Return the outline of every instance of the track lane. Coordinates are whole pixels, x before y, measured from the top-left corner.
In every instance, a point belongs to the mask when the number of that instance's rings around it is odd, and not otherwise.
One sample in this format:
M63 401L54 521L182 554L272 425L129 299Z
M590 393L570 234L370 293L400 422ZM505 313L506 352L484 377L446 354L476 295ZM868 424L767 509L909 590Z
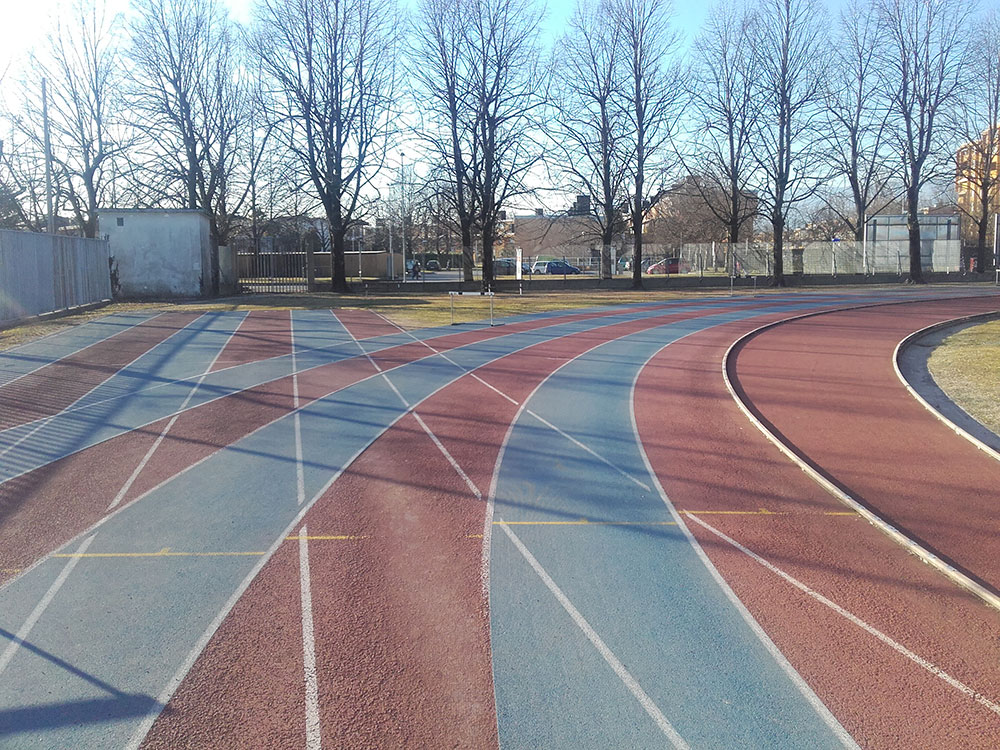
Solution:
M291 442L284 433L290 420L284 419L244 439L148 496L157 500L127 506L100 525L90 555L136 554L155 540L172 549L222 547L222 551L255 543L248 529L264 529L295 508L269 503L262 497L293 459L274 446L288 446ZM77 660L85 670L108 670L107 649L113 647L152 659L139 680L147 680L160 668L179 659L178 644L189 643L199 628L199 612L189 608L192 591L209 600L222 594L220 581L229 580L248 565L240 555L216 561L214 574L206 579L196 557L168 555L142 559L130 584L115 578L123 586L102 594L106 609L92 613L65 588L37 627L54 652L76 651L61 632L45 629L53 623L67 620L63 609L74 612L73 620L80 622L82 612L96 619L81 628L93 627L103 643ZM362 444L390 423L401 407L385 408L392 395L369 380L362 391L349 389L338 396L302 408L303 434L328 435L335 419L342 439L332 445L322 440L306 440L305 482L311 491L346 461L352 445ZM421 400L443 372L439 362L415 361L402 368L393 377L398 389L415 401ZM530 331L504 337L505 342L491 336L477 348L474 344L452 353L467 367L478 366L498 356L498 351L517 349L538 340L538 335ZM171 635L159 632L163 642L153 658L147 646L137 646L149 637L146 630L121 629L132 617L121 613L138 606ZM2 590L15 598L35 581L44 583L58 560L52 557ZM79 684L66 683L53 693L51 677L32 685L50 684L50 695L60 695L68 706L82 700ZM31 652L21 649L8 669L9 685L23 682L13 675L31 667ZM198 487L240 487L240 491L214 490L215 500L210 508L200 503ZM103 727L103 732L122 732L131 719L124 717ZM137 689L133 676L123 679L129 694L152 696ZM163 563L169 572L165 578L148 568L151 563ZM173 589L194 575L199 584L192 589ZM590 325L587 320L563 324L563 332ZM131 670L131 660L123 657L110 668ZM131 597L128 585L141 585L143 597ZM657 314L648 310L630 315L639 317ZM461 374L449 363L449 378ZM31 701L29 695L20 695L18 701ZM118 597L119 604L112 605L108 597ZM240 519L236 529L230 518ZM184 610L173 609L182 601ZM607 318L597 324L611 324ZM83 586L87 596L95 595Z
M604 345L559 371L534 394L510 435L496 483L496 519L505 533L494 532L491 562L491 626L501 746L665 746L671 735L655 718L661 714L674 732L693 747L839 747L851 741L815 698L786 674L712 578L655 493L634 437L627 404L634 376L653 352L698 331L750 316L747 312L710 316ZM569 439L549 439L547 422L559 426ZM612 659L627 669L629 680L610 668ZM763 316L777 308L763 307L755 314ZM554 585L565 602L551 596ZM633 696L635 683L644 693Z
M488 747L496 743L486 615L480 568L484 504L476 499L415 418L406 416L378 438L329 490L303 520L309 527L312 576L322 584L313 592L323 740L341 748L379 745ZM462 467L467 467L471 481L486 488L501 444L518 404L547 373L584 351L610 339L705 313L700 311L625 322L540 343L483 365L422 402L416 412ZM281 590L293 590L298 572L290 556L269 563L221 627L147 740L147 747L163 747L185 735L214 736L222 745L237 747L247 740L245 717L266 709L302 730L300 694L289 700L282 692L288 670L275 662L275 680L258 682L269 671L250 664L241 667L220 702L231 707L225 722L219 712L208 718L194 711L198 695L218 694L212 678L223 664L229 664L252 635L257 612ZM281 653L293 652L287 641L300 642L298 618L287 609ZM262 715L259 723L269 727L274 719ZM255 706L246 696L262 698Z
M763 332L743 343L731 368L751 404L795 450L851 495L908 535L995 592L1000 590L1000 560L991 550L1000 525L995 488L1000 485L1000 463L978 450L928 413L907 391L894 372L892 358L896 344L916 329L952 318L1000 309L1000 297L959 301L929 302L837 314L790 322ZM773 369L777 358L783 363L779 373Z
M992 666L1000 658L994 613L908 554L822 491L750 426L729 395L721 375L722 358L730 343L759 325L758 321L710 330L666 348L650 361L637 382L635 404L638 430L651 463L672 503L736 540L967 685L995 699L1000 693L1000 679ZM994 713L849 620L792 586L691 519L686 523L720 572L782 652L863 747L994 747L1000 740L1000 723Z
M96 402L85 408L66 410L54 416L0 434L0 485L72 454L172 415L186 399L195 381L201 380L196 396L185 408L190 410L215 400L261 386L287 376L291 355L287 354L213 372L203 378L171 379L131 394L126 399L114 398ZM456 332L450 327L412 332L399 332L362 342L362 349L368 353L384 352L387 360L408 361L408 356L399 356L398 347L409 347L404 351L417 353L413 339L435 341L435 346L444 349L459 347L481 339L499 338L516 333L613 316L631 308L640 312L664 309L664 305L652 304L568 314L563 311L526 317L495 328L474 328ZM335 362L357 358L357 344L340 324L335 328L312 338L328 342L318 346L301 348L296 352L297 369L301 374ZM669 303L666 307L712 304L719 304L718 299L694 302ZM115 415L113 422L105 418L110 409Z
M400 329L381 316L370 311L361 309L342 308L334 310L334 314L341 323L356 339L361 340L398 333Z
M116 313L49 334L25 343L0 350L0 389L14 381L127 330L155 316L156 312Z
M197 313L174 312L162 314L61 359L8 384L0 390L0 432L59 413L76 402L110 378L122 368L200 317Z
M291 353L291 310L251 310L243 320L235 334L213 364L209 371L219 370L285 355Z

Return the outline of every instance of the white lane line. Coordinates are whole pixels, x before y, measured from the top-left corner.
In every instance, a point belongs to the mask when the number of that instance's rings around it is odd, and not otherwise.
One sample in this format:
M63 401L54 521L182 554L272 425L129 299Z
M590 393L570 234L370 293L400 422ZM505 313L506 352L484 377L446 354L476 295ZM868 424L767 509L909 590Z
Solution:
M420 425L466 484L477 500L482 500L482 494L470 478L453 457L416 411L414 410L413 415Z
M526 409L527 413L580 448L607 465L648 492L652 491L648 485L619 467L532 410ZM384 317L375 313L395 327L449 362L514 405L519 405L519 402L483 379L469 369L456 362L443 352L436 349L426 342L416 338L413 334Z
M418 338L409 331L394 323L384 316L378 313L373 313L395 327L418 343L426 347L430 350L470 376L514 405L518 405L517 401L482 378L473 371L457 362L442 351L437 349L424 340Z
M859 746L779 649L725 580L686 524L666 493L650 461L638 430L635 409L635 394L639 378L648 365L666 346L651 355L636 373L631 386L629 401L630 418L634 436L638 449L651 480L665 506L704 566L726 597L780 668L807 702L843 745L852 750L858 750ZM681 338L685 338L704 331L696 331ZM737 322L749 321L751 317ZM692 514L683 514L692 519Z
M676 749L688 749L689 745L674 728L654 702L581 614L513 531L499 516L497 523L536 573L623 683Z
M384 371L366 350L354 334L337 318L359 349L385 381L400 400L407 412L412 410L411 404L408 401L401 393L389 377L386 371ZM331 309L331 313L336 318L335 312Z
M58 363L93 346L103 343L141 324L152 320L166 313L159 312L142 319L116 332L61 356L57 359L45 362L32 370L17 376L8 381L0 383L0 390L23 378L31 375L45 367ZM0 351L0 359L12 352L64 332L69 329L63 329L51 333L15 347L11 347ZM94 323L114 316L111 314L90 322Z
M291 345L291 360L293 395L295 451L297 487L297 504L301 506L305 500L304 471L301 422L300 405L297 364L296 356L297 352L294 334L294 320L293 311L289 311L289 317Z
M214 634L264 566L313 506L360 456L383 434L404 418L410 411L403 411L384 429L359 448L310 500L305 503L296 515L243 579L188 653L181 665L164 687L159 696L155 705L147 714L126 746L127 750L137 750L159 716ZM504 441L495 471L487 504L488 511L484 523L484 601L488 601L488 572L489 536L492 531L493 509L493 496L500 459L510 435L509 431ZM454 383L457 378L444 383L425 397L425 401ZM109 515L92 525L90 530L97 529L113 516ZM495 357L491 363L524 349L520 349ZM37 567L47 556L22 572L21 576ZM554 337L550 340L557 340L582 332L573 332ZM0 584L0 591L12 582L15 578ZM597 348L607 342L600 342L586 351ZM189 471L193 466L183 470L179 474ZM156 487L143 495L152 494ZM670 312L665 312L663 317L669 316ZM373 374L364 380L378 376ZM169 478L158 486L166 484ZM120 513L124 508L115 510ZM593 330L603 327L598 325Z
M217 352L209 366L199 377L175 414L170 419L142 459L111 502L105 512L113 510L119 505L149 462L181 415L186 409L206 377L210 374L217 361L236 333L239 327L238 325L227 338L225 343Z
M319 703L312 601L308 549L308 536L307 527L304 523L299 531L299 551L301 606L305 693L305 712L306 746L307 750L319 750L321 746L321 730L319 708Z
M526 413L533 417L544 425L556 432L603 463L648 492L652 491L648 485L615 464L586 445L539 415L531 409L526 409Z
M497 522L552 593L620 679L676 748L685 749L690 747L676 731L653 701L572 603L517 536L502 519L498 518ZM414 414L421 426L467 485L477 499L482 500L482 494L446 448L415 411Z
M121 366L113 373L79 397L59 412L23 424L10 427L1 432L11 431L37 422L33 428L10 445L0 451L0 459L27 440L52 421L68 412L90 407L111 399L107 399L80 407L76 405L109 382L113 378L125 371L140 359L188 328L208 313L203 313L184 326L176 330L161 341L153 345L138 355L129 362ZM124 396L117 396L111 398L120 398ZM125 397L134 394L124 394Z
M816 601L824 605L887 645L895 651L942 680L952 687L996 714L1000 715L1000 705L951 676L942 669L920 656L868 623L792 576L695 515L686 516L746 555Z
M86 552L96 535L96 533L86 538L76 550L75 556L71 557L29 616L18 631L13 639L0 657L0 674L2 674L17 651L27 638L33 628L53 599L81 558L80 555Z

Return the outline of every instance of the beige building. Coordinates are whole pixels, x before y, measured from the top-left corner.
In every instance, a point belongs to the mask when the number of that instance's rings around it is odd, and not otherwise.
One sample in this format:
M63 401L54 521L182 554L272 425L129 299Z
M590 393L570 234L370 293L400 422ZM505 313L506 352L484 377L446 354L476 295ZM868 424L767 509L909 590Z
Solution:
M525 259L540 256L547 256L573 258L589 258L600 249L600 228L596 220L589 216L571 216L563 215L549 216L537 215L521 216L513 218L512 237L514 247L521 247Z
M1000 179L1000 139L1000 133L993 132L994 143L989 143L990 131L983 131L979 141L971 141L961 145L956 154L956 175L955 180L957 203L961 211L967 219L962 222L961 237L966 246L976 245L978 237L978 219L981 214L980 189L984 177L988 175L995 180ZM1000 191L995 183L989 201L989 215L1000 213ZM991 254L994 241L994 221L988 221L986 240L987 252ZM991 159L985 155L993 151ZM985 161L991 162L988 166Z

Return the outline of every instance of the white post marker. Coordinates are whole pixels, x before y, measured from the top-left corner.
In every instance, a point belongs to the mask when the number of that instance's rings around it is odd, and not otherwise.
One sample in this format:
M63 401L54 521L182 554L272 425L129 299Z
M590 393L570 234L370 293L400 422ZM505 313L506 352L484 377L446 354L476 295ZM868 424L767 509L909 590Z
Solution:
M523 252L522 248L518 247L515 250L516 255L515 260L516 265L515 270L515 276L518 283L519 295L522 295L522 283L523 275L522 266Z
M456 296L460 296L464 293L461 291L449 291L450 302L451 316L451 325L456 325L455 321L454 300Z

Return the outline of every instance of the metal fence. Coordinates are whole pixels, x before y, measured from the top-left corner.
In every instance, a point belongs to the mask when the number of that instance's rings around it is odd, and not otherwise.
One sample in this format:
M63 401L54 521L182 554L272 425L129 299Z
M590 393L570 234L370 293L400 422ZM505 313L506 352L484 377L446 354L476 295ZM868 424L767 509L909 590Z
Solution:
M304 292L308 290L307 266L308 266L307 252L270 253L266 252L256 253L237 253L237 265L240 291L246 293L271 293Z
M108 242L104 240L7 230L0 230L0 323L107 300L112 296Z
M909 248L907 240L882 240L875 242L840 241L830 242L811 242L800 245L786 244L782 254L784 274L830 275L867 274L888 273L902 275L909 271ZM773 246L769 243L754 243L746 242L731 246L727 243L684 244L676 254L682 258L691 272L720 272L749 276L770 276L773 271ZM930 239L922 241L922 266L926 271L945 272L957 272L961 270L961 244L959 240Z

